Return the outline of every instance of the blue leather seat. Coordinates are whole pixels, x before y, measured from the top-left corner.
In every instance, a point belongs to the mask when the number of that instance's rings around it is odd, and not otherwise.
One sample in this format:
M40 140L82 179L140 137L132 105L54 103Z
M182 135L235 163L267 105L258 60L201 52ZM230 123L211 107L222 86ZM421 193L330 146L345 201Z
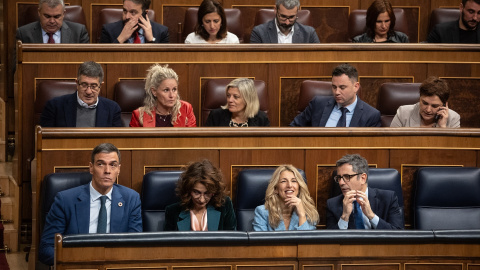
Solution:
M394 191L397 197L399 206L403 214L404 212L404 206L403 193L401 183L401 178L399 173L396 169L388 168L369 168L367 181L368 183L368 187ZM340 195L341 191L338 184L334 182L333 185L332 197ZM333 178L336 174L336 169L333 173L332 180L333 182ZM404 213L402 216L404 217Z
M54 201L55 197L58 192L72 188L89 183L92 179L92 175L88 172L72 172L70 173L53 173L45 175L42 184L40 199L41 206L40 207L41 211L40 218L40 234L43 230L45 219Z
M181 176L182 171L154 171L145 174L143 179L141 196L142 206L142 210L143 232L150 232L163 231L165 219L165 207L180 200L177 198L175 190L180 174Z
M254 211L256 207L265 203L264 201L266 189L275 169L247 169L239 172L237 182L236 208L237 228L238 231L253 231L252 223L254 218ZM298 170L302 175L306 181L304 170Z
M465 230L480 229L480 168L456 167L426 167L418 170L416 174L416 186L414 190L414 228L422 230Z

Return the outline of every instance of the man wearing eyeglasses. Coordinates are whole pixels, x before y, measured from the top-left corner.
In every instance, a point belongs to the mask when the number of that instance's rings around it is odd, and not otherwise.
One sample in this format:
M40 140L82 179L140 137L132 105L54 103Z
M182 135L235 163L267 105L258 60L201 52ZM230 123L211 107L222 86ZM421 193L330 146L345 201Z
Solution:
M54 237L56 233L66 234L109 233L134 232L142 232L141 204L139 195L135 190L116 184L117 178L120 172L121 153L113 144L104 143L95 147L92 152L89 168L92 179L90 183L59 192L58 192L45 220L45 224L39 247L39 259L43 264L54 265Z
M63 0L40 0L38 11L39 20L18 28L16 34L16 39L22 41L22 43L89 43L89 37L85 25L73 22L64 21L65 11L65 6Z
M276 15L274 19L263 24L254 27L251 34L250 43L320 43L319 39L313 27L304 25L295 21L298 19L297 15L300 5L299 0L276 0L276 5L274 9Z
M368 187L368 163L366 159L357 154L346 155L337 161L337 174L334 178L341 188L342 194L336 197L327 200L327 208L326 223L327 229L379 229L383 230L404 228L404 221L397 197L393 191L377 189Z
M78 72L76 81L77 85L77 90L75 93L53 98L47 102L42 112L40 123L41 127L122 127L121 114L121 109L117 103L107 98L99 97L104 75L101 65L91 60L80 65Z

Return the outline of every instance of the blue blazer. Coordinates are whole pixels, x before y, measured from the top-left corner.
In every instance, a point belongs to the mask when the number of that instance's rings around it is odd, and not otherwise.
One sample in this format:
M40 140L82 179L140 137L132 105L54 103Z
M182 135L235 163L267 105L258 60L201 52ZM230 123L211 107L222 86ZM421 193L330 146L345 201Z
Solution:
M404 221L403 214L399 206L397 197L393 191L373 188L368 188L368 199L370 203L372 211L379 217L379 222L376 229L404 229ZM327 206L326 223L327 229L339 229L338 222L343 212L343 194L340 195L327 200ZM349 218L348 229L356 229L353 211Z
M42 112L40 120L40 125L43 127L76 127L76 115L78 102L77 101L77 91L76 93L53 98L47 102ZM109 99L98 96L99 100L96 113L96 127L123 127L121 119L121 109L117 103Z
M89 184L62 191L57 194L48 214L46 218L43 232L41 238L39 249L39 260L43 263L50 265L54 265L54 239L55 233L60 233L65 235L78 234L89 234L90 208L90 197ZM141 202L139 195L136 191L120 185L114 184L112 193L110 229L110 233L131 232L142 232Z
M236 230L236 218L231 200L227 195L224 205L218 208L211 205L207 205L207 225L208 231L231 230ZM165 212L165 216L164 231L191 231L191 224L190 211L185 209L177 202L166 207Z
M290 126L309 127L307 126L318 127L325 127L331 113L336 103L334 97L326 96L317 96L312 99L307 107L303 112L296 116L294 120L290 124ZM357 103L349 127L380 127L381 123L380 112L361 100L357 97Z
M252 224L254 231L282 231L286 230L285 225L283 219L281 219L279 224L276 228L272 228L269 223L268 216L269 218L269 212L265 209L265 205L261 205L257 207L256 206L254 220ZM294 210L291 219L288 230L315 230L316 228L314 224L309 224L308 220L298 227L299 221L299 217Z
M251 33L250 43L278 43L278 38L277 31L275 23L275 19L268 22L254 27ZM292 39L292 43L320 43L319 39L314 28L313 27L304 25L297 22L294 25L294 33Z
M101 34L100 43L119 43L117 39L123 29L124 25L122 20L119 21L103 25ZM155 43L169 43L169 33L167 27L158 23L151 21L152 33L155 38Z

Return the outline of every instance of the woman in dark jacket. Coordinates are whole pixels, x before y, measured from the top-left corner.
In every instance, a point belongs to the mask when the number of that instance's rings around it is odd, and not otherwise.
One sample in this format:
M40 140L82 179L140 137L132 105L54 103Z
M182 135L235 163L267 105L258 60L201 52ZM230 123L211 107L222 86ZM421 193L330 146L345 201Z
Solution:
M219 127L223 126L238 127L266 126L270 126L270 122L266 113L259 110L260 107L257 92L253 80L246 78L238 78L229 83L226 88L227 104L218 109L212 110L207 119L205 126L214 126Z

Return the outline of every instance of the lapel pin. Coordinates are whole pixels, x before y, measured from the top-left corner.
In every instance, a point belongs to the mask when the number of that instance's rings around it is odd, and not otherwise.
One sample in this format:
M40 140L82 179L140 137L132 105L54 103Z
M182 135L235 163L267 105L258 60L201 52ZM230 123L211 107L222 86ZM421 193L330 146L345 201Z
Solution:
M123 205L122 201L121 203L120 201L118 204L119 207L122 207Z

